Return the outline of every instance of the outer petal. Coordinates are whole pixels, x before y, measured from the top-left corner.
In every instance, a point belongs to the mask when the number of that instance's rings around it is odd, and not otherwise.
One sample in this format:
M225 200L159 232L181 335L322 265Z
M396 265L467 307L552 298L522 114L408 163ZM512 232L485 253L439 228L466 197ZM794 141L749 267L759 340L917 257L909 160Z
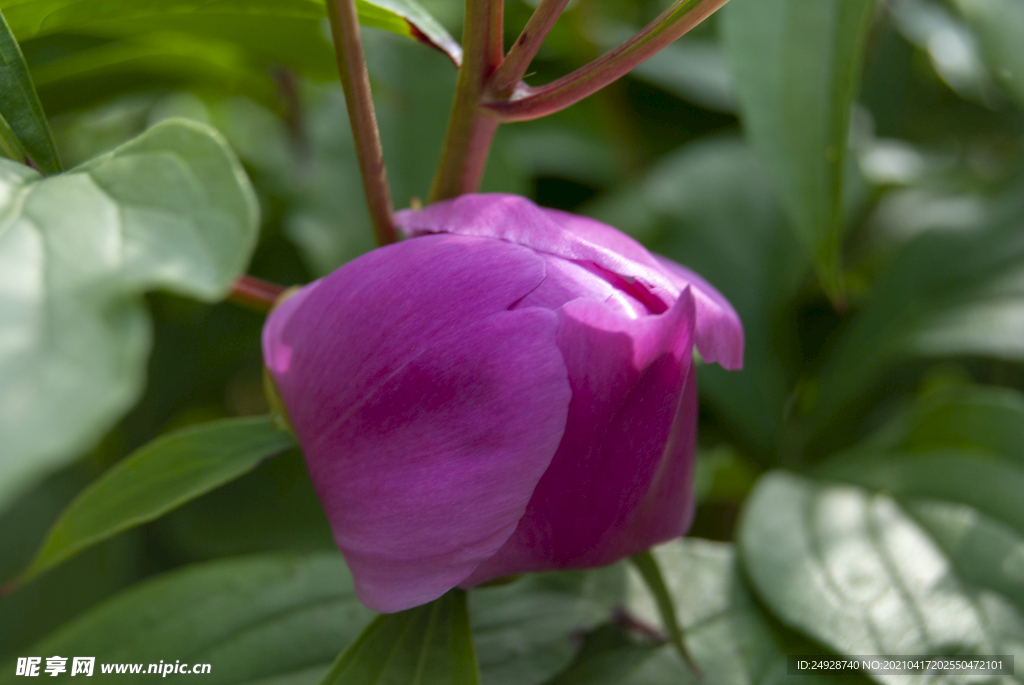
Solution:
M432 600L460 582L508 540L562 438L570 396L567 374L556 340L558 321L555 312L534 308L508 311L509 306L533 290L543 277L543 262L528 250L494 241L456 236L420 238L370 253L329 276L293 308L276 310L271 318L286 317L284 323L271 322L264 353L281 391L336 540L352 570L360 599L377 611L397 611Z
M740 369L743 365L744 334L740 318L728 300L698 274L675 262L659 255L654 256L679 289L690 286L694 289L697 315L696 346L705 361L718 363L728 370Z
M695 425L694 403L683 401L691 360L694 302L688 288L669 312L632 321L616 314L606 303L580 299L564 306L558 335L573 390L565 436L548 470L541 479L515 532L493 558L478 567L462 585L468 587L510 573L604 565L682 533L689 504L694 432L684 428ZM666 452L665 446L674 425L678 425L676 449ZM688 439L691 444L688 452L681 442Z
M576 262L588 262L626 279L616 284L643 302L645 289L663 303L661 308L646 304L656 314L671 305L687 285L692 286L696 309L696 346L707 362L719 362L729 369L742 367L743 333L738 316L726 299L703 279L667 260L654 256L635 240L614 228L589 218L540 207L520 196L499 194L463 195L456 199L431 205L419 211L406 210L396 214L396 222L409 236L444 232L497 238ZM636 279L644 288L631 287L629 279Z

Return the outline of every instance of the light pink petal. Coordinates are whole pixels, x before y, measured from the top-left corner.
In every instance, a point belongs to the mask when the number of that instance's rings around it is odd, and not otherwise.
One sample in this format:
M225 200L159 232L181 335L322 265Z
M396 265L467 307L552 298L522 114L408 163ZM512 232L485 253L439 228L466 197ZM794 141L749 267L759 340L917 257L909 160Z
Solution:
M529 250L504 243L459 236L423 237L370 253L329 276L290 311L274 311L288 320L271 328L273 339L265 347L269 364L284 346L293 348L286 370L273 369L334 535L354 575L357 594L367 606L382 612L399 611L434 599L464 579L508 540L562 438L571 393L557 340L558 318L554 312L536 308L508 311L543 279L543 262Z
M692 445L688 455L680 442L672 452L664 449L675 424L678 439L683 441L686 426L695 423L695 407L683 397L691 367L694 300L688 288L668 312L630 321L601 302L581 299L568 303L562 311L558 341L564 355L573 392L566 431L549 469L540 481L515 532L493 558L480 565L461 585L465 588L506 574L562 568L583 568L603 565L681 534L690 495Z
M743 334L739 318L727 300L703 279L668 260L654 256L635 240L614 228L592 219L555 210L541 208L523 197L503 194L477 194L433 204L419 211L405 210L396 214L396 224L411 236L433 233L450 233L497 238L578 263L591 263L605 271L624 278L617 285L644 302L644 290L662 303L660 308L653 306L648 299L645 303L652 312L659 313L672 304L686 286L691 284L696 305L696 347L707 362L718 362L728 369L741 368L743 352ZM630 284L633 279L643 288Z

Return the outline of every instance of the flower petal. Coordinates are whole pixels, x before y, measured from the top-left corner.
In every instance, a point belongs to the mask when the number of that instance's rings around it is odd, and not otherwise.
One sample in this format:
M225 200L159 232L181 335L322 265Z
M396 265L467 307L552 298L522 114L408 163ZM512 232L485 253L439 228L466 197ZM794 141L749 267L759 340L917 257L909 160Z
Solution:
M557 340L558 316L539 307L508 311L508 307L534 289L543 277L543 262L529 250L496 241L457 236L421 237L367 254L326 278L295 307L277 310L288 320L268 328L275 339L265 346L268 364L274 365L284 347L292 348L287 368L271 368L304 451L311 475L337 541L354 575L357 594L366 605L381 612L399 611L434 599L464 579L511 535L562 437L571 393Z
M696 345L705 362L718 363L728 370L740 369L743 365L744 335L742 324L739 316L727 299L699 275L673 261L655 254L657 260L679 289L690 286L695 294L697 323L696 334Z
M605 303L583 299L570 302L561 311L559 338L573 392L565 434L551 465L539 483L514 534L491 559L483 563L461 584L465 588L506 574L564 568L583 568L603 565L681 534L686 520L678 511L689 507L692 454L679 447L667 455L672 461L664 463L665 445L675 424L680 439L688 422L695 425L695 405L682 401L691 363L694 301L688 288L667 313L633 320L621 316Z
M420 210L404 210L396 214L396 224L408 234L449 233L497 238L571 261L592 263L604 270L639 282L668 308L686 286L691 285L696 306L696 347L707 362L720 362L726 368L733 369L742 367L743 333L739 318L727 300L702 278L670 261L653 255L635 240L614 228L593 219L555 210L541 208L523 197L503 194L476 194L434 204Z

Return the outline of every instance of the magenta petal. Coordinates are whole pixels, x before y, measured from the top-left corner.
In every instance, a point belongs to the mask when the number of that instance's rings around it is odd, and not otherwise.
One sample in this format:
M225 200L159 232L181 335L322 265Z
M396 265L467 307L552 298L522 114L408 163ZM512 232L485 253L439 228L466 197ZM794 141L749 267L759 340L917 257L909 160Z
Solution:
M408 210L396 213L396 224L411 236L433 233L448 233L496 238L576 262L590 262L609 272L638 281L666 306L670 306L685 287L692 286L696 309L696 347L706 361L721 363L726 369L742 368L743 348L743 331L738 315L725 298L702 278L669 260L653 255L635 240L614 228L589 218L540 207L520 196L499 194L476 194L434 204L418 211Z
M382 612L398 611L436 598L461 581L503 545L515 527L562 438L570 397L566 368L557 344L558 316L553 312L535 308L508 311L508 307L533 290L543 277L543 262L528 250L499 242L456 236L424 237L367 254L326 278L296 306L274 311L285 323L272 325L264 353L273 365L287 346L293 349L286 367L270 368L281 391L336 540L353 572L357 594L367 606Z
M664 449L671 432L683 440L687 422L695 422L695 409L683 397L692 366L690 358L695 311L693 298L688 288L668 312L635 320L624 318L604 303L580 299L563 307L558 338L566 363L573 392L565 434L551 465L540 481L515 532L493 558L480 565L461 585L466 588L495 577L513 573L561 568L583 568L604 565L682 533L689 504L692 457L680 443L674 451Z
M695 295L696 314L698 324L696 328L696 347L706 362L717 363L730 370L740 369L743 365L744 333L740 318L728 300L698 274L669 259L654 255L679 289L691 286Z

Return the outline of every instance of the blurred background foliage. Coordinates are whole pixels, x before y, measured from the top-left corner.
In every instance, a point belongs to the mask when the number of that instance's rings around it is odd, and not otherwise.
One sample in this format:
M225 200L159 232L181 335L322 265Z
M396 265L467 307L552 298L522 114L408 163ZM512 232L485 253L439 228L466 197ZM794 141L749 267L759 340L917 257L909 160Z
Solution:
M765 683L785 679L785 653L1006 653L1024 661L1024 79L1024 11L1016 0L890 0L871 7L843 163L834 236L808 245L785 180L791 171L766 154L757 124L740 115L766 102L747 86L738 54L752 39L731 6L617 83L556 116L500 128L482 190L522 193L542 204L598 217L702 274L737 306L748 336L745 366L740 373L702 365L697 517L689 540L659 550L691 649L712 683ZM374 247L331 48L318 5L297 3L290 14L240 13L226 0L201 11L55 12L41 24L18 18L29 2L0 3L22 46L67 168L111 148L164 119L181 116L214 125L237 152L258 192L263 223L250 273L283 284L304 284ZM344 575L299 454L291 452L149 524L101 543L0 602L0 661L15 657L68 620L151 575L223 557L276 551L305 552L298 581L262 557L196 567L187 581L198 607L237 573L283 602L268 613L306 626L306 654L220 682L314 682L367 618L346 589L336 591L339 613L309 618L318 578ZM46 530L74 495L111 465L162 432L215 418L265 413L258 339L263 316L228 304L207 305L161 292L148 296L155 331L144 397L97 445L0 514L0 580L11 578L30 560ZM485 683L681 683L693 680L674 653L623 629L622 608L656 626L658 615L623 567L593 573L544 576L473 594L474 623ZM370 27L363 32L394 199L402 208L428 192L450 105L456 70L443 54ZM538 84L576 68L634 32L664 8L657 1L577 0L559 21L526 80ZM131 635L133 613L158 604L171 589L147 585L118 598L121 613L86 614L91 631ZM451 0L422 3L456 37L462 6ZM507 1L506 44L514 40L533 8L524 0ZM145 646L137 645L123 660L144 661ZM839 257L828 263L829 239Z

